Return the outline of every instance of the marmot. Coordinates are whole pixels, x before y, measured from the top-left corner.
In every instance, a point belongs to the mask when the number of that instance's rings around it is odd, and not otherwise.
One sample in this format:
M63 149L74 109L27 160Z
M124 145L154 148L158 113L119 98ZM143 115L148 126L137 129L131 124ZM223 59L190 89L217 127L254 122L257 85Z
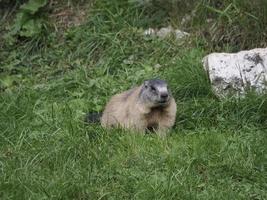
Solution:
M136 130L139 132L144 132L149 129L155 130L158 135L164 136L170 128L174 125L176 117L176 102L172 96L167 84L164 80L156 79L150 79L152 80L147 80L141 85L113 96L107 104L100 120L102 126L106 128L113 127L119 127ZM88 120L92 122L92 117Z

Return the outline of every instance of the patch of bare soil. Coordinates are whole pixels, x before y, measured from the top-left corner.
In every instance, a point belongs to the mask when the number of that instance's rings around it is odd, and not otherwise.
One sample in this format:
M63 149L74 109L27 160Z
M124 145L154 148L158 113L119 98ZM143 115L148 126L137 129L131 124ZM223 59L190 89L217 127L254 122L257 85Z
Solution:
M72 1L70 4L70 1L66 1L62 2L63 1L50 0L49 4L49 8L50 12L49 17L57 32L60 32L65 30L70 27L74 26L78 26L82 24L85 20L93 3L93 1Z

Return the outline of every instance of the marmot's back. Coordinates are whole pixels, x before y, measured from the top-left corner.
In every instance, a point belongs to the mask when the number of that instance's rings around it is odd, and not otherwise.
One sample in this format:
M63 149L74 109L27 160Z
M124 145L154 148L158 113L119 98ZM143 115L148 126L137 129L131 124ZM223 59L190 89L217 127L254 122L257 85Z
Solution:
M107 104L104 111L102 116L101 121L102 126L106 127L113 126L121 126L126 128L129 127L129 118L131 118L132 113L132 107L137 103L137 99L135 98L138 96L139 86L134 88L126 91L119 94L114 95Z

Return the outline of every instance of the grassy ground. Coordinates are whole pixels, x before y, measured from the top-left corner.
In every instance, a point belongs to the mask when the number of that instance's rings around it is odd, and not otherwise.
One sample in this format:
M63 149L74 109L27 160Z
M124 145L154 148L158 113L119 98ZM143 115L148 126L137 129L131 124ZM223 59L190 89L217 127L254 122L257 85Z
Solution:
M144 38L138 29L154 23L148 21L141 9L132 4L111 1L100 1L91 8L84 25L68 29L60 39L54 32L49 35L46 45L41 48L36 47L30 42L11 47L7 46L0 54L1 61L0 130L0 199L7 199L220 199L267 199L267 175L266 168L267 156L266 137L267 104L266 97L257 97L252 94L243 100L228 99L220 100L213 96L206 75L202 70L201 61L206 52L200 39L193 37L181 43L169 38L165 40ZM141 135L119 130L105 131L99 125L87 126L81 121L87 111L101 111L110 96L152 77L159 77L168 81L178 104L178 112L176 126L172 131L170 136L163 140L153 135ZM160 69L154 66L160 64Z

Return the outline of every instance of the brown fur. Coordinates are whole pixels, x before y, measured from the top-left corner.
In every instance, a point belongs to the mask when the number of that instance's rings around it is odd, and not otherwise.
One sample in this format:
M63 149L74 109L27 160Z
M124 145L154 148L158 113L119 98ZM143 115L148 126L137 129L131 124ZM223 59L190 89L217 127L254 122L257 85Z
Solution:
M164 107L155 107L151 108L147 106L140 100L139 95L142 86L139 86L121 93L113 96L107 104L102 116L101 121L101 125L106 128L111 127L121 127L129 129L133 129L140 132L144 132L148 129L155 129L158 134L164 136L168 130L174 125L176 116L176 104L174 99L172 96L168 105Z

